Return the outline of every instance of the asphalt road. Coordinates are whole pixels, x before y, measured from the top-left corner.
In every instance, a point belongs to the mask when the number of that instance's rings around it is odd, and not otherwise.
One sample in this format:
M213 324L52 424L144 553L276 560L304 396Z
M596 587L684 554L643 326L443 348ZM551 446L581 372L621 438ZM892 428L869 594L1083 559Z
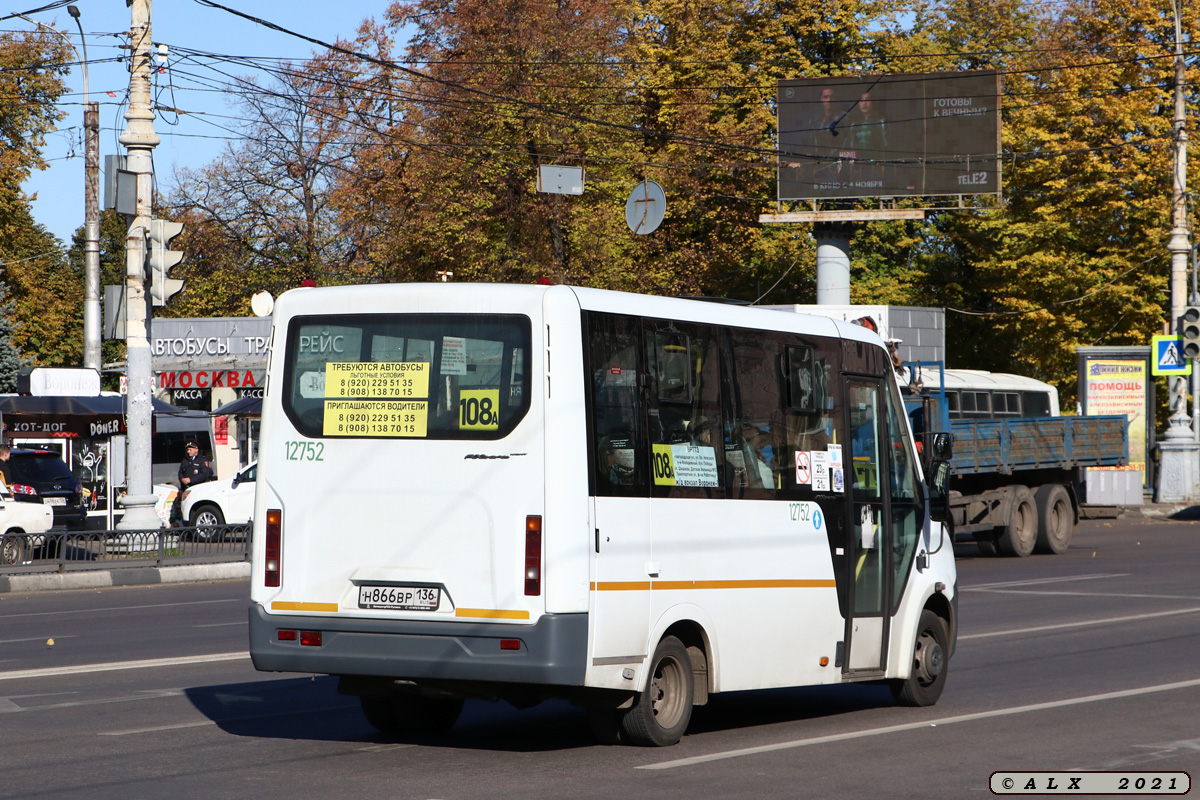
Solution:
M255 673L245 653L247 583L231 582L0 595L0 798L490 798L737 797L940 798L989 797L989 776L998 771L1200 772L1200 522L1134 520L1085 522L1069 553L1018 560L979 557L973 545L959 545L962 631L946 690L938 706L918 710L894 707L886 690L872 685L751 692L717 696L697 713L685 739L672 749L609 747L594 745L581 710L552 702L527 710L472 700L451 735L434 739L399 739L378 734L364 721L354 698L339 697L330 678Z

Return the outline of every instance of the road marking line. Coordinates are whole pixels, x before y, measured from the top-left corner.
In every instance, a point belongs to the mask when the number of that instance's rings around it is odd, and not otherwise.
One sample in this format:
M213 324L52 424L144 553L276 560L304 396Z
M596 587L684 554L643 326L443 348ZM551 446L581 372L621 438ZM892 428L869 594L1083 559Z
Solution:
M1169 611L1083 621L1000 631L976 634L962 635L958 636L959 641L1048 631L1105 624L1110 624L1200 612L1200 608L1189 608Z
M201 601L185 601L169 603L119 607L86 608L80 609L57 611L31 612L12 614L5 614L5 619L9 619L29 617L88 613L114 611L147 610L181 606L204 605L229 602L246 603L246 598L233 598Z
M934 727L1047 710L1176 690L1200 687L1200 679L1192 680L1027 705L891 726L766 745L638 766L634 769L661 770L809 746L857 739Z
M223 623L205 624L194 625L195 628L208 628L232 626L248 626L248 620L244 621Z
M354 710L358 710L358 704L314 708L309 708L230 718L219 720L208 720L127 730L100 732L96 735L105 736L122 736L194 728L215 725L234 724L280 718Z
M158 699L166 697L179 696L184 693L180 690L148 690L137 696L110 698L104 698L29 706L20 706L14 703L10 706L0 706L0 712L9 713L42 711L110 704L151 699ZM5 700L20 699L24 697L36 697L40 695L29 695L25 696L13 696L9 698L0 698L0 701Z
M174 724L121 731L100 732L98 735L105 736L120 736L185 729L209 726L213 726L217 724L214 720L204 720L195 722Z
M16 639L0 640L0 644L5 644L35 641L39 641L44 642L51 638L58 640L62 640L70 638L79 638L75 635L59 635L52 637L42 636Z
M1007 589L980 589L979 592L984 593L1036 596L1100 597L1119 599L1174 599L1195 601L1200 599L1197 595L1174 595L1096 592L1037 591L1033 590Z
M30 678L38 678L111 671L209 663L231 661L249 658L248 651L207 655L104 663L0 672L0 681Z
M1068 582L1108 578L1129 577L1128 573L1121 574L1098 574L1078 576L1068 576L1051 578L983 584L976 586L961 586L960 591L972 591L992 588L1036 585L1048 583Z
M417 745L411 744L383 744L379 745L376 745L358 748L358 752L382 752L409 748Z

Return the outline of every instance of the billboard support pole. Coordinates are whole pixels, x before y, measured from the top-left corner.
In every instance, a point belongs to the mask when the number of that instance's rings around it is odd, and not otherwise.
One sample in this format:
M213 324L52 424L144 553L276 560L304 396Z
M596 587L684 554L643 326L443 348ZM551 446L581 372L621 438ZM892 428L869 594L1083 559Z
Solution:
M813 232L816 243L816 277L817 281L816 304L821 305L847 305L851 304L850 281L850 241L856 227L853 223L836 223L827 222L815 224Z

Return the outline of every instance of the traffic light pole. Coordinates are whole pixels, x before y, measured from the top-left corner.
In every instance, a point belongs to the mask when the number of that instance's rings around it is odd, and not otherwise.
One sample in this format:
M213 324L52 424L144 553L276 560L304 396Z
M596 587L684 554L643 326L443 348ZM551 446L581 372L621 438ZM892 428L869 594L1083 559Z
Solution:
M132 0L130 86L130 102L124 116L128 125L118 141L127 148L127 169L136 174L136 214L129 225L126 242L126 269L127 423L126 494L121 502L126 512L116 528L123 530L146 530L161 528L161 522L154 509L156 498L153 492L151 474L151 443L153 412L149 334L149 306L146 295L146 243L152 215L152 152L160 141L153 128L154 114L151 107L151 0Z
M1171 258L1170 286L1171 314L1170 319L1171 331L1183 339L1187 268L1191 248L1187 222L1187 142L1185 92L1185 63L1182 45L1181 26L1177 0L1172 0L1175 29L1175 110L1173 127L1175 156L1172 204L1172 225L1168 248ZM1200 498L1200 445L1195 440L1187 406L1187 377L1180 375L1169 376L1169 417L1167 430L1159 442L1160 460L1156 502L1192 502Z

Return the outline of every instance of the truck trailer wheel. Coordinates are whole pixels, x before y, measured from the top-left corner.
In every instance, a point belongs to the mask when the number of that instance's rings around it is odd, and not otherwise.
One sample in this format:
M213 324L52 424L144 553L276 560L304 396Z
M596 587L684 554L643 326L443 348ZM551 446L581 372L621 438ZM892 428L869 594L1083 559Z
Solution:
M1070 498L1065 488L1058 484L1047 484L1038 488L1035 497L1038 527L1036 548L1038 552L1060 554L1066 551L1077 526L1075 514Z
M972 535L980 551L983 555L992 556L998 555L997 544L997 534L993 531L977 531Z
M998 548L1004 555L1022 557L1027 557L1033 552L1038 536L1038 518L1033 493L1025 486L1012 486L1013 497L1010 503L1007 523L1002 527L997 542Z

